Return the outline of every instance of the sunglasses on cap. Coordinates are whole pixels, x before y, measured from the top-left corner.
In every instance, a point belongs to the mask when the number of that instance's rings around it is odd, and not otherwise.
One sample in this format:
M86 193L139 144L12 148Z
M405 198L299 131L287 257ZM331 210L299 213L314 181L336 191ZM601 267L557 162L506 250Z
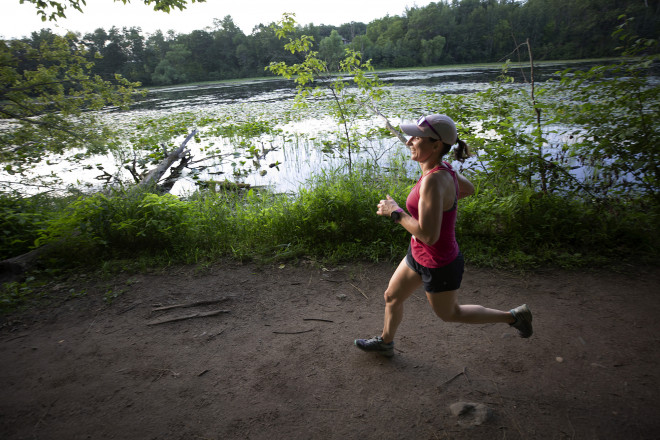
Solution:
M426 118L426 116L423 116L418 119L416 124L421 127L425 124L426 125L436 134L439 140L442 140L442 136L435 130L431 124Z

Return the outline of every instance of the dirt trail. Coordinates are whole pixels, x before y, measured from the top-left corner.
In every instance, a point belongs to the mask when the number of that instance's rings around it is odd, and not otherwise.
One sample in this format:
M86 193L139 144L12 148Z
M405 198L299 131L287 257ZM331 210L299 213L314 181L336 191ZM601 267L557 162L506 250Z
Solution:
M365 264L323 271L310 265L263 266L225 263L206 268L182 267L158 273L95 280L83 277L47 286L52 296L72 296L69 292L86 294L63 302L58 306L4 318L0 334L0 437L4 439L602 439L654 439L660 437L660 352L658 344L660 332L660 268L636 270L631 275L556 271L519 276L508 273L467 267L460 300L506 310L526 301L534 313L535 336L525 341L506 325L469 325L445 323L435 317L420 290L409 300L396 343L396 356L391 360L358 351L352 344L354 338L380 334L383 308L382 293L394 268L388 264ZM156 307L219 299L223 302L153 312ZM220 310L216 315L158 324L160 320ZM103 298L117 296L109 306ZM461 401L475 406L453 406Z

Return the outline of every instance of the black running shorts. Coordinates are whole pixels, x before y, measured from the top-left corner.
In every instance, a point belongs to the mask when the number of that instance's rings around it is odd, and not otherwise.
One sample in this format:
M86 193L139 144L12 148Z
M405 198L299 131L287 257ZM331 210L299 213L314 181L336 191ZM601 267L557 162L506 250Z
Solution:
M464 270L464 259L461 251L451 263L439 268L428 268L420 264L413 258L410 246L406 258L407 265L414 271L421 276L426 292L433 293L456 290L460 287Z

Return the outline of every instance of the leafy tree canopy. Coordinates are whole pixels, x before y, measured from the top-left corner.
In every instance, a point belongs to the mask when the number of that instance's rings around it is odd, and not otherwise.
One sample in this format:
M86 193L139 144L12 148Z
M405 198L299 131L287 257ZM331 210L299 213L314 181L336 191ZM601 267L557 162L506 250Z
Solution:
M19 172L26 167L42 160L47 153L60 153L73 148L82 148L89 153L97 153L107 148L109 144L110 132L96 122L93 110L99 110L107 106L127 106L131 101L137 83L132 83L119 75L115 76L114 81L107 81L90 73L93 65L85 56L86 51L73 34L62 36L50 34L44 36L42 43L36 48L19 40L0 41L0 118L11 120L11 124L0 132L0 160L8 172Z
M65 10L71 8L81 12L86 4L86 0L64 0L60 1L52 0L20 0L20 4L29 3L34 4L37 10L37 14L41 16L42 21L55 21L60 18L66 18ZM153 5L154 10L168 13L174 8L181 10L186 8L188 0L143 0L146 5ZM205 2L205 0L190 0L191 3L200 3ZM120 1L124 4L130 3L130 0L113 0L116 2Z

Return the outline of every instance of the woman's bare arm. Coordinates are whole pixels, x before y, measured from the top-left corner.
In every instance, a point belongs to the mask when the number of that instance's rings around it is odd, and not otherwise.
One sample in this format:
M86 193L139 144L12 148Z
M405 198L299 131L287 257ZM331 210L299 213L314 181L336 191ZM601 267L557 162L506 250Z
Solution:
M458 197L460 199L474 194L475 190L474 185L466 178L457 172L456 174L459 186Z

